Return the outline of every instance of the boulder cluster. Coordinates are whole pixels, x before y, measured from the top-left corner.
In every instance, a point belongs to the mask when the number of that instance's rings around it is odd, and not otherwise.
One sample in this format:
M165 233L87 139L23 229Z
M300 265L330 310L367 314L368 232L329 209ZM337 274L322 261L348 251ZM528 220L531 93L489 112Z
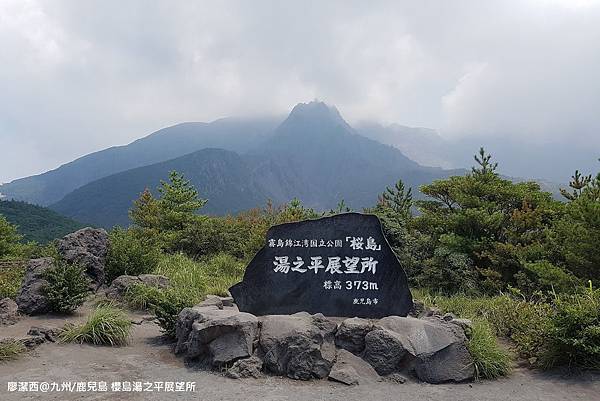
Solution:
M421 318L390 316L381 319L343 318L332 318L317 314L312 315L302 312L291 315L274 315L258 316L238 311L235 305L225 306L211 301L183 310L179 315L176 328L177 343L175 349L176 353L207 367L226 371L227 376L235 378L254 377L267 373L302 380L327 378L347 384L355 384L385 380L403 382L408 375L429 383L458 382L472 379L474 375L473 360L466 346L467 338L465 334L466 321L433 315Z
M105 261L109 245L109 238L107 232L102 229L84 228L68 235L59 240L57 246L60 257L67 263L76 263L84 268L90 284L90 290L97 290L104 282ZM16 299L19 312L30 315L41 314L49 312L49 305L43 289L47 283L44 277L46 271L54 266L55 262L53 258L45 258L33 259L28 262L22 286Z

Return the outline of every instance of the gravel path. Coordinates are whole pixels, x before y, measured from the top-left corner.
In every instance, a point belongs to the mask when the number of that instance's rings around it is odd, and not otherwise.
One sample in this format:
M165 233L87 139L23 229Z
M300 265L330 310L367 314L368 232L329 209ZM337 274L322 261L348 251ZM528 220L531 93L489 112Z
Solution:
M281 378L269 377L257 380L252 379L236 380L226 378L220 374L201 371L185 366L184 362L172 354L170 345L161 343L159 328L153 322L145 322L135 326L132 342L129 346L121 348L99 347L67 344L44 344L30 354L16 361L0 364L0 400L177 400L231 400L248 401L253 400L268 401L272 400L325 401L385 401L466 400L489 401L493 400L528 401L581 400L600 401L600 374L587 374L567 377L558 373L550 374L518 369L508 378L480 383L464 384L432 385L414 382L408 382L404 384L382 383L350 387L328 381L300 382ZM109 392L69 392L29 393L8 392L8 382L35 382L108 382ZM195 382L195 392L110 392L110 386L112 381L149 382ZM24 335L30 326L41 325L58 327L64 323L64 319L43 318L27 318L14 326L0 327L1 337ZM132 315L133 320L142 320L140 315ZM81 320L84 316L78 315L70 320Z

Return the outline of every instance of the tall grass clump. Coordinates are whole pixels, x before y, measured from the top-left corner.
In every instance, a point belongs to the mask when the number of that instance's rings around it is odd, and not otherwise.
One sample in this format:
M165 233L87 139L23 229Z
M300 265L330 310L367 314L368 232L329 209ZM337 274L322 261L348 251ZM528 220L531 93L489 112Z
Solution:
M147 310L163 296L163 291L159 288L142 284L137 284L128 288L125 294L124 299L129 307L136 310Z
M203 300L206 293L207 286L203 263L194 260L181 253L166 255L161 257L153 273L166 276L169 280L171 287L175 289L181 295L186 297L194 302L198 303Z
M510 371L511 358L508 352L499 345L492 329L488 323L484 321L474 321L467 345L469 351L474 360L475 376L476 379L493 379L507 375Z
M20 341L11 339L0 341L0 362L8 361L16 359L27 350L25 347Z
M102 345L119 346L126 345L130 336L132 325L130 320L123 311L110 305L103 305L96 308L84 325L70 325L66 326L60 335L61 340L65 342L86 343L97 345Z

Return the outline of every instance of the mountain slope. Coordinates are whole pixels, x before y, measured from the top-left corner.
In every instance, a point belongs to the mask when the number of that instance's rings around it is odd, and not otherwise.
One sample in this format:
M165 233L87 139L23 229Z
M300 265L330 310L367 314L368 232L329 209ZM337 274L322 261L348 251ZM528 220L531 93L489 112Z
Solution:
M28 202L43 205L48 205L58 201L70 192L90 182L115 173L168 160L205 148L213 147L243 152L248 150L260 139L274 129L280 119L268 118L244 119L227 118L208 123L184 123L162 129L127 145L110 148L81 157L54 170L38 175L19 179L7 184L0 185L0 191L7 199L24 200Z
M157 195L156 188L161 180L167 179L169 172L175 170L181 172L196 188L202 197L209 201L201 212L210 214L239 211L265 204L267 198L263 189L253 181L251 169L243 158L234 152L218 149L205 149L171 160L133 169L106 177L83 186L70 193L57 203L50 205L52 209L70 216L80 221L109 228L115 225L128 226L128 212L134 200L147 188Z
M43 244L77 230L83 227L83 225L52 210L40 206L34 205L19 201L0 201L0 215L2 215L12 224L18 226L18 232L23 236L25 241L35 241Z
M252 151L240 156L233 152L215 149L207 149L171 160L134 169L109 176L82 186L51 206L55 210L82 221L106 227L127 224L127 212L132 203L146 187L153 189L173 170L179 171L196 186L201 196L210 199L202 212L216 214L233 213L241 210L264 205L268 198L278 205L297 196L308 206L321 210L332 208L343 198L354 209L375 205L378 194L401 178L410 186L416 189L419 185L453 174L463 174L462 170L451 171L420 166L392 147L358 135L342 118L336 110L322 103L298 104L270 137Z

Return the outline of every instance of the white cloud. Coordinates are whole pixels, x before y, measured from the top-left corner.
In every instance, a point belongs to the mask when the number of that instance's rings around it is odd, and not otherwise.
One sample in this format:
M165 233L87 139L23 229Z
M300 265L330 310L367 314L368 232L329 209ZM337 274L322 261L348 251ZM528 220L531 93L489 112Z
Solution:
M600 3L568 0L418 2L306 1L287 2L271 1L180 2L160 1L4 1L0 3L0 170L0 182L42 171L94 150L128 142L167 125L183 121L210 120L229 115L285 112L298 102L318 98L336 105L349 121L367 118L437 128L448 138L466 135L530 137L550 141L574 137L600 145L598 106L600 102L600 82L596 75L600 67Z

